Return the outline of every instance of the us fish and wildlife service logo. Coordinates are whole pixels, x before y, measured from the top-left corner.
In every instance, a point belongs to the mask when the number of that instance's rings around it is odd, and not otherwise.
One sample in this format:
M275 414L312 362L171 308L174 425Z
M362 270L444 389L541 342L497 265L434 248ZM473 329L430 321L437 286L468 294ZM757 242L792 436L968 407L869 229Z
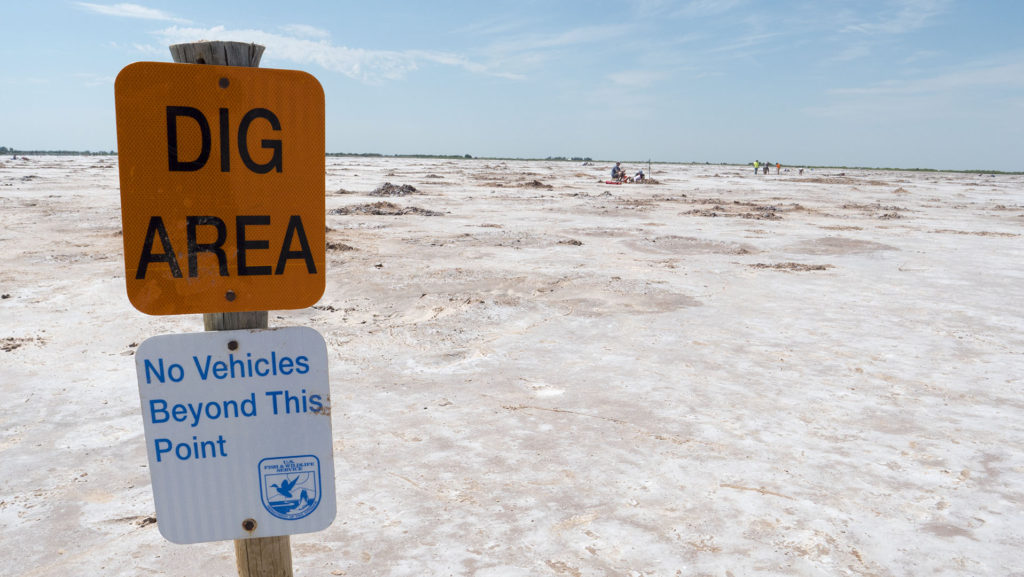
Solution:
M315 455L268 458L261 460L258 467L261 480L261 500L266 510L275 517L286 520L302 519L315 511L320 503L321 489L320 461Z

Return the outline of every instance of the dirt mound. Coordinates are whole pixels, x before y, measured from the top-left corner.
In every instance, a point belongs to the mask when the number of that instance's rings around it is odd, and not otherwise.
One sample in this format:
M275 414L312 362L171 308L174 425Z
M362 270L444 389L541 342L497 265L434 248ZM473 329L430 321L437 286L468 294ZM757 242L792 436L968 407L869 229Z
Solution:
M6 337L1 339L0 340L0 351L6 352L10 352L25 345L42 345L47 342L41 337Z
M680 214L688 215L710 217L737 217L754 220L783 220L777 207L769 205L763 206L747 203L742 203L734 201L732 205L728 205L716 204L709 208L693 209ZM737 207L749 207L748 211Z
M535 178L534 180L520 184L519 186L523 188L542 189L550 190L554 188L552 185L545 184Z
M787 271L795 271L799 272L827 270L835 267L831 264L815 265L792 262L770 264L762 263L756 263L748 266L758 269L767 269Z
M412 214L427 216L439 216L444 213L415 207L402 207L392 203L384 201L379 202L345 207L330 210L328 214L337 215L349 215L356 214L392 216Z
M358 250L353 247L347 244L338 242L327 242L326 249L330 251L347 251Z
M388 182L386 182L376 189L369 193L369 196L384 197L408 196L418 192L416 188L410 185L394 185Z

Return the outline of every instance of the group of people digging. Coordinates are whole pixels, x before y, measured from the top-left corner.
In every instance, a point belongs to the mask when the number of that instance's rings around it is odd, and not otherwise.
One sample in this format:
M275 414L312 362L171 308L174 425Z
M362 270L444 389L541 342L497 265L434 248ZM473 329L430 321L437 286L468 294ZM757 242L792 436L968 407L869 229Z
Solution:
M611 173L611 180L620 183L630 182L628 183L636 183L643 182L646 177L642 169L638 170L633 176L629 176L625 170L621 166L621 162L616 162Z

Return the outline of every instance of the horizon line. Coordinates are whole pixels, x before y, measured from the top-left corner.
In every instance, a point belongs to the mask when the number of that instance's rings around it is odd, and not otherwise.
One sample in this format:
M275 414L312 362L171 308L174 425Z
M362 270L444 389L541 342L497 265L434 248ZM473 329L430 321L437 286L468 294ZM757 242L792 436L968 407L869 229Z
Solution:
M390 153L380 153L326 152L324 157L402 158L414 158L460 160L500 160L611 163L619 162L631 163L734 166L751 166L754 162L666 161L649 159L641 160L612 160L573 156L524 157L478 156L469 155L413 153L415 154ZM988 169L946 169L922 167L887 167L798 164L781 165L790 168L865 170L921 172L938 172L984 174L1024 175L1024 171L1012 171ZM117 150L63 150L57 149L23 150L0 146L0 161L6 154L19 155L31 154L55 156L59 155L72 156L118 156Z

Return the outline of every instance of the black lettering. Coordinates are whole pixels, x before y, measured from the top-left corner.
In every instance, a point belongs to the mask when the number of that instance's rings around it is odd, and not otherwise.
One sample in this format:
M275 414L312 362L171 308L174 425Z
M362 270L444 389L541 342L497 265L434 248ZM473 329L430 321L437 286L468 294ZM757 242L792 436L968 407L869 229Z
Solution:
M220 218L212 216L188 216L186 229L187 237L187 246L189 273L190 278L198 277L198 254L202 252L214 254L218 260L220 276L229 276L227 257L222 247L227 237L226 225ZM217 233L216 240L212 243L198 243L197 228L201 226L215 226Z
M211 146L211 137L209 125L201 111L195 108L182 106L166 106L168 160L169 171L197 171L205 165L209 157ZM191 161L181 162L178 157L178 124L176 119L181 116L190 117L197 122L201 135L201 150L197 159Z
M182 278L182 274L161 216L152 216L149 223L135 278L144 280L150 263L164 262L168 264L173 278ZM163 253L157 254L152 253L155 236L159 235Z
M227 108L219 108L220 133L221 172L230 172L230 141L229 118L229 112Z
M292 215L289 220L275 272L275 274L279 275L283 274L288 260L293 259L301 259L305 261L307 268L308 274L316 274L317 271L311 250L302 224L301 217L297 215ZM300 251L290 251L294 235L297 235L300 247Z
M269 275L273 272L271 266L247 266L247 250L253 250L269 249L269 240L247 240L245 234L245 227L251 225L270 225L270 215L237 215L236 220L237 252L238 261L237 268L239 276L248 276Z
M250 155L247 142L250 125L256 118L263 118L267 120L274 131L281 131L281 126L279 120L270 110L262 108L256 108L246 113L239 126L238 137L238 147L240 156L244 164L253 172L259 174L264 174L274 170L278 173L282 172L282 140L271 140L265 139L261 141L262 148L274 151L270 160L265 164L255 163Z

